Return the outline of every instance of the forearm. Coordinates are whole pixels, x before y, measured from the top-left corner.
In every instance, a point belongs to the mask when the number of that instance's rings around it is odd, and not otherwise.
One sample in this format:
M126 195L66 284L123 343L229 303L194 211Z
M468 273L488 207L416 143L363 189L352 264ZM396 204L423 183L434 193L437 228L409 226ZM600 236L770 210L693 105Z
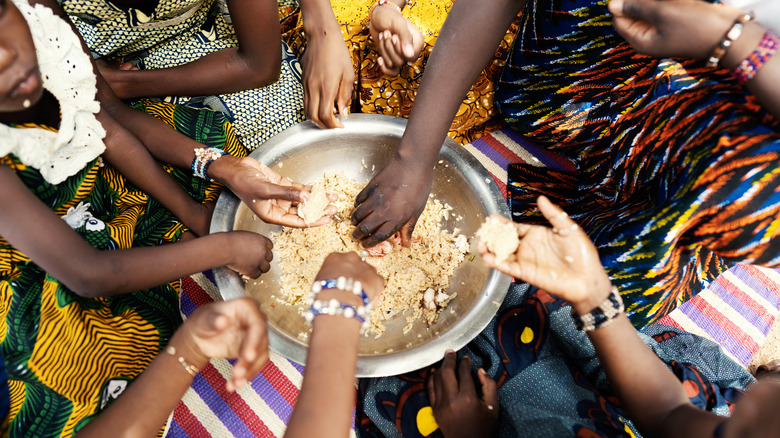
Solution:
M157 356L140 376L103 412L76 435L79 438L102 437L146 437L155 436L165 423L166 418L174 409L192 382L192 378L178 361L178 356L182 356L190 363L201 370L207 362L189 351L178 332L168 344L176 347L177 357L164 353ZM153 392L156 396L150 397Z
M485 3L479 0L459 0L452 7L438 38L421 83L406 130L397 151L400 156L421 161L432 167L438 158L438 153L460 104L477 77L493 56L508 27L527 0L498 0Z
M780 74L780 51L770 58L758 72L753 79L746 83L746 87L770 113L780 120L780 81L776 81ZM744 60L751 52L757 48L766 30L754 22L750 22L745 26L742 36L735 41L724 57L721 64L725 68L732 69Z
M107 135L105 139L106 149L104 156L119 172L142 191L152 197L163 205L199 235L207 233L207 224L202 223L202 213L199 209L200 204L190 197L160 165L150 154L148 150L133 136L103 111L98 117L107 129Z
M614 322L608 326L587 332L612 387L622 404L627 415L637 426L644 436L667 436L672 417L676 411L690 404L685 391L680 382L666 366L640 338L625 314L621 314ZM684 422L675 421L676 427L684 427Z
M314 319L311 339L301 393L285 434L286 437L345 437L350 432L351 413L355 395L355 377L359 339L358 324L357 320L336 316L319 316Z
M243 53L237 48L229 48L214 52L187 64L163 69L134 70L122 71L118 70L104 71L116 95L123 98L158 96L189 96L227 94L265 86L278 80L281 67L281 46L274 45L274 50L269 50L261 57L251 57Z

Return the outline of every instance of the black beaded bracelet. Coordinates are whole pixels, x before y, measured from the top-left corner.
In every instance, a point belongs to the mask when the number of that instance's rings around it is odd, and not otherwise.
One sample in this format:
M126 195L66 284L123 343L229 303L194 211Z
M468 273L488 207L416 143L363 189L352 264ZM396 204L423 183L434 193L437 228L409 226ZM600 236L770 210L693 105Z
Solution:
M606 326L616 319L625 309L624 305L617 288L613 285L610 294L601 304L590 312L584 315L579 315L572 307L571 312L576 329L584 331L591 331Z

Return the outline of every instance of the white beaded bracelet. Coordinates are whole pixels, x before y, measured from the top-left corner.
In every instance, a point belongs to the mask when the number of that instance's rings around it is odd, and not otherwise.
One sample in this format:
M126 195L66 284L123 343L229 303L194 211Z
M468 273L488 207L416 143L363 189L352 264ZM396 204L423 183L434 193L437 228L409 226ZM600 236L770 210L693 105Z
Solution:
M315 317L319 315L327 315L342 316L348 318L353 318L357 320L361 323L361 334L368 327L367 310L364 306L353 306L348 304L342 303L336 299L329 300L314 300L309 309L304 316L308 324L311 325Z

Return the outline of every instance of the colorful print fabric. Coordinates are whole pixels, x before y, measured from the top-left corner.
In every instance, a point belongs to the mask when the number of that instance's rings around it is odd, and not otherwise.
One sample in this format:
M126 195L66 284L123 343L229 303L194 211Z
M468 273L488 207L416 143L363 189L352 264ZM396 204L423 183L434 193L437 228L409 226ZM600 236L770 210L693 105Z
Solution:
M425 45L419 59L403 67L397 77L384 76L376 62L379 54L368 28L368 14L376 0L332 0L331 4L352 58L356 80L350 112L389 115L408 118L426 65L441 28L452 5L452 0L440 0L426 1L408 0L402 11L403 15L419 29L424 37ZM494 104L495 86L518 27L514 23L501 42L492 61L486 69L482 71L458 110L448 135L461 144L466 144L501 126L502 122L494 117L497 113ZM285 39L296 54L301 55L307 47L300 18L297 26L286 34Z
M216 51L237 46L237 38L224 0L161 0L151 15L132 8L122 8L104 0L57 0L76 26L95 57L109 60L117 58L131 62L141 69L160 69L186 64ZM303 88L301 82L301 67L293 53L282 43L282 61L280 77L277 82L262 88L214 96L168 96L165 101L200 108L207 108L222 112L232 124L242 143L251 151L274 135L303 120Z
M518 164L509 167L510 203L515 220L541 223L535 200L542 193L567 210L597 244L603 264L621 292L634 325L641 328L663 316L701 290L731 264L744 263L776 266L780 260L778 209L780 202L777 156L780 151L780 125L724 70L705 68L703 60L657 59L638 54L614 32L606 1L574 0L564 2L538 0L529 2L523 15L519 34L499 85L497 102L509 125L532 140L575 161L578 172L569 173Z
M498 383L499 413L498 437L631 437L639 435L630 421L624 417L620 404L610 387L593 348L586 334L575 329L568 304L540 290L525 285L513 284L496 316L482 333L458 353L458 358L467 355L472 359L472 373L476 383L478 369L482 368ZM717 344L694 335L656 323L639 336L674 373L685 386L692 404L722 415L728 415L729 407L754 380L743 367L725 357ZM442 437L433 416L426 388L428 369L402 375L375 379L361 379L359 386L357 428L359 437Z
M166 343L181 322L178 303L179 281L174 281L155 288L107 298L81 298L0 237L0 351L6 362L11 399L9 432L11 436L44 436L71 435L116 398L148 364ZM76 230L91 246L104 251L153 246L175 242L186 229L167 209L132 185L109 164L98 158L80 172L55 186L45 182L38 171L22 164L13 154L0 158L0 163L14 170L23 183L57 214L63 216L71 209L90 214ZM181 132L208 146L218 147L241 157L245 152L226 119L219 113L166 104L151 104L141 109L164 120ZM203 202L217 200L221 186L191 176L189 170L173 168L168 170L190 195Z

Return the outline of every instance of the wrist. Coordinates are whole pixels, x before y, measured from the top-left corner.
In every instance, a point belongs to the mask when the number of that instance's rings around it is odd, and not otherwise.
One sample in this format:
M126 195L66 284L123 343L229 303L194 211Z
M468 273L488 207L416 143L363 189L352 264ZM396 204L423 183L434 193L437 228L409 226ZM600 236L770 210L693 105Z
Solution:
M601 282L597 285L592 285L591 292L584 299L577 301L571 301L570 303L575 312L579 315L585 315L591 312L600 306L610 295L612 291L612 283L608 280L605 282Z
M720 65L724 68L731 70L741 63L759 44L765 31L762 26L753 20L745 25L741 36L732 45L730 49L726 52L721 61Z
M230 188L230 183L232 178L236 172L234 171L241 158L233 156L229 154L225 154L212 162L208 168L208 174L209 178Z
M192 366L197 371L202 370L208 363L210 359L198 348L194 340L187 332L186 322L174 335L169 342L164 352L178 361L186 370L188 365Z

